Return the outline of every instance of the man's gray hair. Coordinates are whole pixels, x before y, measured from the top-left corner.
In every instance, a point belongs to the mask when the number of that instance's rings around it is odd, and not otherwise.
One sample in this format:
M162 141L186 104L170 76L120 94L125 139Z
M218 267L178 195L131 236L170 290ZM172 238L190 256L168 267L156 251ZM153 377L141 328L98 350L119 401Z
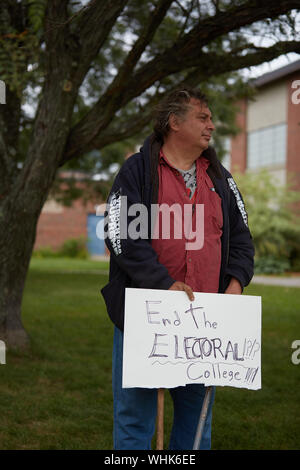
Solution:
M192 98L193 98L208 106L208 100L204 93L202 93L199 89L186 87L182 87L174 91L165 97L154 110L155 121L154 124L154 131L156 135L160 140L167 136L170 130L169 121L170 114L174 114L183 120L188 110L188 106Z

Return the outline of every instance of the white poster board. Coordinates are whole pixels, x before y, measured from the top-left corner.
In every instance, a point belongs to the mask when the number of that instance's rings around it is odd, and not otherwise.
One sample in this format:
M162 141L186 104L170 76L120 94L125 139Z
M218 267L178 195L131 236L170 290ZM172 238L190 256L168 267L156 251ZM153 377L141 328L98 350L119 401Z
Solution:
M126 288L125 297L125 317L123 355L123 388L139 387L150 388L170 388L191 383L202 383L207 385L229 386L256 390L261 388L261 297L254 296L204 293L194 293L195 300L191 302L185 292L179 291Z

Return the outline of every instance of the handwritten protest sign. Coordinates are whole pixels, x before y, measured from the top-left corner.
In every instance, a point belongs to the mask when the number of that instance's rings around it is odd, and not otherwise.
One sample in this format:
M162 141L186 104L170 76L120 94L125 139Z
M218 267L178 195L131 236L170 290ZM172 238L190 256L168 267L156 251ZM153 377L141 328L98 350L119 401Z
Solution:
M216 385L253 389L261 389L261 297L242 295L194 293L195 299L192 303L184 292L166 290L137 289L127 288L125 298L125 316L123 362L123 387L168 388L194 383L203 383L207 386Z

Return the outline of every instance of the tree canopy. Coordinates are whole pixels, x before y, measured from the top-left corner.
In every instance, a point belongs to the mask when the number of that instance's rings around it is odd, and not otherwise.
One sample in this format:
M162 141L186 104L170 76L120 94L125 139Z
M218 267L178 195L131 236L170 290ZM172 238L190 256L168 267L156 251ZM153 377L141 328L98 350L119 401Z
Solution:
M208 92L217 89L224 92L224 87L215 84L216 77L223 76L223 86L227 86L232 72L268 61L288 52L300 52L299 38L296 32L299 19L295 9L300 7L298 1L260 1L176 0L139 1L135 0L93 0L89 1L55 0L9 0L0 6L0 75L9 87L7 113L2 109L3 129L8 129L2 135L7 151L25 159L28 149L19 144L20 127L28 127L28 134L32 131L32 123L38 114L27 116L25 103L30 104L37 110L46 86L53 88L56 82L73 103L68 118L68 140L59 163L60 165L74 158L137 134L149 123L153 106L166 91L183 82L204 87ZM257 45L257 36L263 39L268 38L268 47Z

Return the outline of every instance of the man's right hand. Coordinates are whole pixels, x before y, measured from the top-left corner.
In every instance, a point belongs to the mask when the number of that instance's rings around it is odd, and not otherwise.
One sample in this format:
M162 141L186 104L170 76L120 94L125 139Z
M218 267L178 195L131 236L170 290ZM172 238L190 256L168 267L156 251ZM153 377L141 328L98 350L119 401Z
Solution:
M193 292L191 287L184 283L179 281L177 281L173 283L169 289L169 290L184 291L186 292L188 296L191 301L194 301L194 297Z

